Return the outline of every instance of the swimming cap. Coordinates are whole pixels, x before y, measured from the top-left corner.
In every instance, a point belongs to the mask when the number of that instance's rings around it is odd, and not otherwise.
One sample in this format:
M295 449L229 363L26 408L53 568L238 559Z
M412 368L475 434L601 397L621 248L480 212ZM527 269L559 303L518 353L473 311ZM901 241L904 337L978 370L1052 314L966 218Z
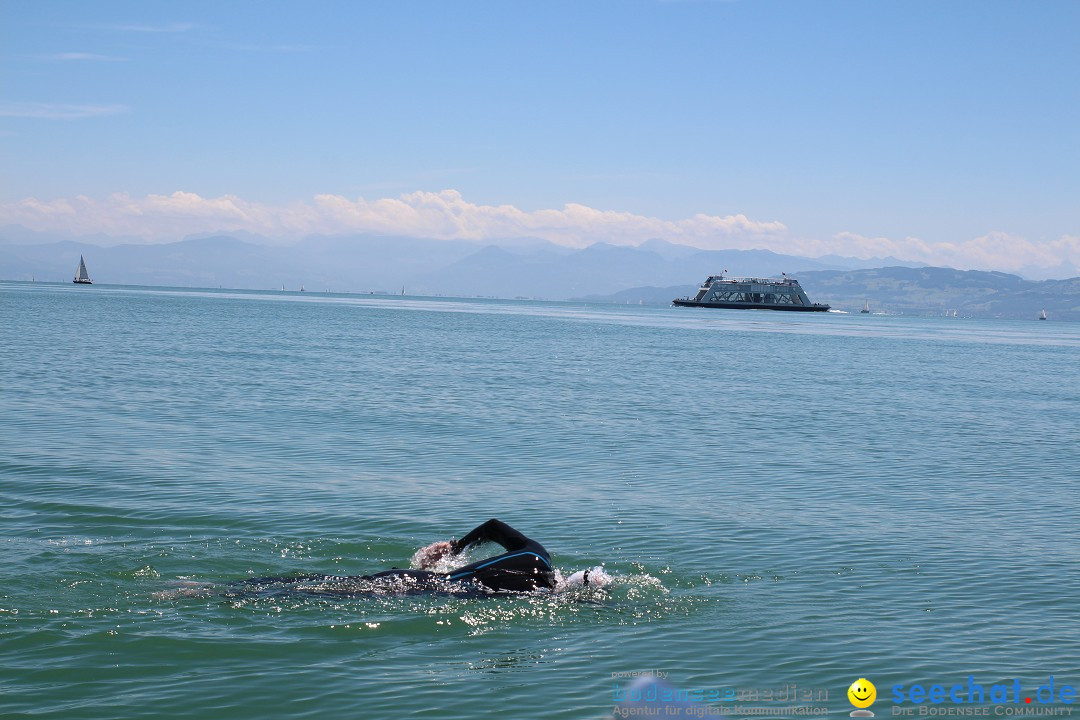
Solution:
M564 578L556 589L593 588L604 587L614 581L611 576L606 572L602 566L597 566L587 569L578 571Z

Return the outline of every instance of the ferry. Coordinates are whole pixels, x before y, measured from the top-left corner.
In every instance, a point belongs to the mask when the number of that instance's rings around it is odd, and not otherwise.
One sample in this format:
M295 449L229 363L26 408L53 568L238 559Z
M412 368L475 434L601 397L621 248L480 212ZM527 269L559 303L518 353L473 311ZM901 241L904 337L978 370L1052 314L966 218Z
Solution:
M782 273L783 278L745 278L727 277L723 273L707 277L694 298L686 297L673 300L674 306L737 309L765 309L769 310L822 312L830 310L830 306L826 304L811 303L797 280Z

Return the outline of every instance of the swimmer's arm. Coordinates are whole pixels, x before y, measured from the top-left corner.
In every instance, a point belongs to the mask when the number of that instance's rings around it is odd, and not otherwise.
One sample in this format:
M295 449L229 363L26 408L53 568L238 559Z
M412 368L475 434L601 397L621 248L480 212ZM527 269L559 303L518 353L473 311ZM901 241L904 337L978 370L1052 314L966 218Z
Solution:
M493 518L469 532L460 540L451 541L452 550L456 554L476 543L487 541L494 541L509 551L517 550L523 548L530 541L523 534L505 523Z

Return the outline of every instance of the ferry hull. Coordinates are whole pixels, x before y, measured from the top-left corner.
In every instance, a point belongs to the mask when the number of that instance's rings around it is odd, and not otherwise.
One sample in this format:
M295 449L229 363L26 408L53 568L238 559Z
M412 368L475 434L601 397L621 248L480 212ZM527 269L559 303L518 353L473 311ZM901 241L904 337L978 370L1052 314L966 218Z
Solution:
M780 305L772 304L713 302L699 302L691 300L675 299L672 303L677 306L729 309L767 310L809 312L821 312L830 310L829 305L814 305L804 306L789 304Z

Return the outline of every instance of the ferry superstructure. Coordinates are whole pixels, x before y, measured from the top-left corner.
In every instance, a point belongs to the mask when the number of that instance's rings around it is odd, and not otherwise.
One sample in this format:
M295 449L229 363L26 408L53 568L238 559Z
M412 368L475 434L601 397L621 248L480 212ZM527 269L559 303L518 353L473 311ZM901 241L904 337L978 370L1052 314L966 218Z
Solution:
M738 309L765 309L769 310L823 312L830 310L830 305L811 303L797 280L785 275L781 278L726 277L722 274L709 276L694 297L678 298L672 301L675 306Z

